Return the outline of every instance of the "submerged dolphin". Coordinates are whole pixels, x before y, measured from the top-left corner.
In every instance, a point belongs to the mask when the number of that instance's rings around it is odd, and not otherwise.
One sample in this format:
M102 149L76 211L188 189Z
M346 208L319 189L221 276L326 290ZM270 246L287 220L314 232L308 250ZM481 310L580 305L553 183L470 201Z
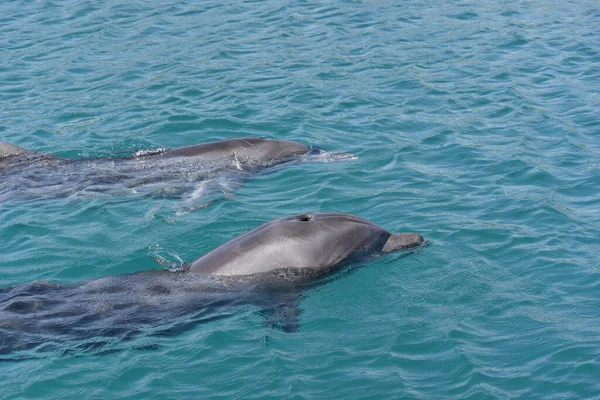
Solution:
M20 285L0 290L0 354L29 349L42 350L54 349L72 340L76 340L80 349L102 349L118 340L126 340L145 332L150 335L175 334L194 327L199 323L227 317L235 312L236 306L252 304L259 307L267 318L268 324L278 326L287 331L298 330L300 313L298 304L307 285L321 282L323 278L351 263L381 254L424 246L424 238L415 233L393 234L369 221L349 214L329 213L309 213L278 219L263 225L224 244L176 272L150 271L101 278L73 286L39 283Z
M89 197L100 193L117 194L139 194L183 199L186 207L192 209L199 207L198 203L210 201L206 196L219 192L228 193L236 189L244 179L256 172L308 156L323 153L321 149L308 147L298 142L253 138L239 138L151 152L139 152L133 156L118 158L96 158L68 159L56 158L49 154L36 152L0 141L0 201L63 197ZM336 158L353 158L348 154L337 154Z

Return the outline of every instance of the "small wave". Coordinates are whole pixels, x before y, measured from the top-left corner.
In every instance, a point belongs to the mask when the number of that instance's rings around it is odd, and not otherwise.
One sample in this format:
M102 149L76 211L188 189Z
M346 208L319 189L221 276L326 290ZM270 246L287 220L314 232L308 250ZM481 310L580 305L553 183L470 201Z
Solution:
M322 153L306 155L305 159L306 161L329 162L343 161L348 160L354 160L359 158L351 153L337 152L320 152Z
M163 249L157 244L149 246L149 252L154 261L167 270L171 272L179 272L185 269L186 264L177 254L169 252Z
M158 148L156 149L145 149L136 151L133 156L135 157L139 157L164 153L167 149L165 148Z

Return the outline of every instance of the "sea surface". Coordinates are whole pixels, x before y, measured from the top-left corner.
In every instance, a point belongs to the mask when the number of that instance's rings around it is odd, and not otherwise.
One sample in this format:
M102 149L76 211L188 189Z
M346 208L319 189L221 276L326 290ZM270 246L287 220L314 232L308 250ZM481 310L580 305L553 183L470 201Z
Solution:
M375 399L600 398L600 8L597 1L296 1L31 1L0 2L0 140L66 158L100 158L245 136L294 140L332 152L353 153L357 159L294 163L247 180L233 191L218 192L209 206L181 213L177 197L121 195L10 199L0 204L0 288L40 281L72 285L112 275L165 268L198 258L218 245L272 219L309 211L346 212L365 217L391 231L417 231L429 240L429 246L404 258L381 257L304 293L300 330L289 333L267 325L257 307L241 306L225 318L198 324L174 336L140 335L125 343L116 340L99 351L77 351L76 341L57 351L10 353L0 365L0 399L135 399L262 398Z

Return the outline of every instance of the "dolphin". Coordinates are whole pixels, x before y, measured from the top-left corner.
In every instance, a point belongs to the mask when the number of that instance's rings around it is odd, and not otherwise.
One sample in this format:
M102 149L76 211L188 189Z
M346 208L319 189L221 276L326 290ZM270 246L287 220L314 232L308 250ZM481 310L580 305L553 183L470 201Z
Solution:
M240 138L216 141L171 149L163 149L153 152L140 152L138 158L154 156L169 157L201 157L206 160L212 160L225 159L229 157L234 157L247 168L278 164L289 160L294 156L305 154L311 151L309 147L298 142L268 139L259 137ZM39 155L43 154L5 142L0 142L0 160L26 155Z
M221 246L193 262L189 270L194 273L230 276L261 274L270 274L279 275L279 271L292 270L296 276L310 270L312 278L328 273L337 267L343 266L357 259L379 253L388 253L418 246L424 243L423 237L415 233L392 234L379 226L367 220L350 214L338 213L308 213L281 218L267 223Z
M228 317L249 305L257 307L265 318L265 324L291 333L300 327L300 302L307 288L325 283L328 277L347 266L380 255L403 250L413 251L427 244L422 236L415 233L391 233L366 219L343 213L306 213L271 221L222 245L191 263L183 265L178 271L155 270L106 277L72 285L62 285L45 282L37 282L0 289L0 354L7 355L17 350L38 351L71 348L64 343L76 344L74 350L106 350L119 341L132 339L141 334L156 336L178 334L201 323Z
M0 159L17 156L28 153L32 153L32 151L26 149L6 142L0 142Z
M311 148L298 142L249 137L218 141L177 148L152 151L141 151L132 156L116 158L93 158L71 159L57 158L50 154L37 152L0 141L0 203L12 200L28 200L44 198L69 197L81 198L92 197L102 194L135 194L148 196L180 199L184 209L192 210L211 203L209 196L221 192L227 195L239 187L243 181L258 172L272 170L276 166L305 159L319 160L325 151L315 147ZM352 154L344 154L334 158L353 158Z

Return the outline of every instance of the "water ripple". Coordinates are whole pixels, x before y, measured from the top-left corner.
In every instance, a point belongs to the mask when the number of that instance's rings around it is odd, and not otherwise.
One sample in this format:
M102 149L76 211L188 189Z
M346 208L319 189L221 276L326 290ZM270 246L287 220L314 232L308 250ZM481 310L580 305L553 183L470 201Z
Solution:
M40 280L73 283L156 267L150 247L188 262L230 238L273 218L305 211L345 211L361 215L393 231L419 231L432 243L420 253L400 259L378 259L305 295L301 329L292 335L266 328L254 307L242 308L222 320L210 321L168 339L142 335L113 354L67 356L51 351L46 358L2 365L4 398L159 397L479 398L540 397L594 398L599 391L598 374L600 221L597 213L600 157L598 104L600 46L597 40L600 14L594 1L449 3L372 1L339 3L263 1L223 2L47 2L14 0L0 3L0 140L67 158L95 157L251 135L297 140L335 152L354 153L358 158L344 162L305 162L261 176L211 206L193 213L173 214L173 200L148 198L125 202L114 199L59 196L32 203L7 202L0 205L0 283L4 287ZM20 186L1 186L0 192L14 195ZM67 190L74 183L60 175Z

